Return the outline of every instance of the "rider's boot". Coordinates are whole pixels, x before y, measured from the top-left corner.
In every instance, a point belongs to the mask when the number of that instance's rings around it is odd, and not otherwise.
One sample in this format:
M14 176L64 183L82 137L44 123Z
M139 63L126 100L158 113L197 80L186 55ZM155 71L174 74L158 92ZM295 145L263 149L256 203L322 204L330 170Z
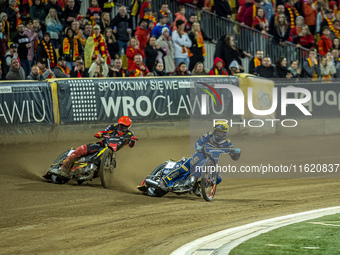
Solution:
M79 158L73 153L71 155L67 157L63 163L62 167L61 165L61 170L60 175L65 178L69 178L71 177L70 174L71 173L70 169L71 165Z
M194 190L194 194L199 197L201 197L200 186L200 182L197 182L196 187Z

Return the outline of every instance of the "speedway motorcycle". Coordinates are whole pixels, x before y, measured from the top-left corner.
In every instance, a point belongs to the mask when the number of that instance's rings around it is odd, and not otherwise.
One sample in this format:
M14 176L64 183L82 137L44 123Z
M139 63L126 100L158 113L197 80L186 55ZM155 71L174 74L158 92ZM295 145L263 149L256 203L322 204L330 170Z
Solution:
M113 174L116 167L116 156L117 148L119 143L125 143L127 138L117 137L103 136L103 142L104 146L96 152L85 156L74 162L74 163L71 167L71 178L65 178L58 175L60 173L60 169L64 161L74 150L76 149L72 148L62 153L54 162L50 167L47 173L43 177L51 181L56 184L63 184L67 182L71 179L76 180L80 186L84 181L92 180L93 178L100 177L102 186L105 188L109 188L113 186Z
M177 180L169 191L159 188L160 179L164 177L173 170L181 166L188 158L183 158L179 161L169 160L155 168L150 175L146 177L138 188L142 192L152 197L161 197L170 192L177 194L177 195L194 192L198 187L203 197L207 201L211 201L216 193L217 183L218 179L221 178L216 166L221 154L229 154L233 151L239 152L239 149L219 148L209 143L202 147L202 151L204 158L199 164L199 168L196 168L194 173L185 178Z

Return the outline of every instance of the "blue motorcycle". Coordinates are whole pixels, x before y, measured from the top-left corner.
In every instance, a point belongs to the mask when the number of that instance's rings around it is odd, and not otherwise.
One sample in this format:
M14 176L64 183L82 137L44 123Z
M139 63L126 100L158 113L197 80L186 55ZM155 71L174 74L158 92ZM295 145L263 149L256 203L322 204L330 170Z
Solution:
M208 142L202 149L202 152L195 153L191 158L191 163L198 159L199 159L192 169L175 181L169 191L159 188L160 179L168 175L173 170L181 166L188 158L183 158L179 161L169 160L155 168L150 175L145 178L140 186L136 187L142 192L152 197L161 197L170 192L172 192L178 195L194 192L196 194L195 190L199 189L203 197L207 201L211 201L215 195L217 186L221 181L222 179L217 167L218 160L221 154L240 153L240 149L219 148Z

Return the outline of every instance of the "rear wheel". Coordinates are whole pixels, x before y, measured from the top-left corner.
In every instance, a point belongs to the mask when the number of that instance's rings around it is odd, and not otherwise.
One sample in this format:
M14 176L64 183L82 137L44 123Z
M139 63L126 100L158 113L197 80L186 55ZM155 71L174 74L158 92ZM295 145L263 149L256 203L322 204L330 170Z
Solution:
M168 193L167 191L157 189L153 187L147 187L147 192L149 196L154 197L161 197ZM168 163L164 163L155 168L151 174L153 176L157 176L152 180L158 181L161 177L162 179L162 171L166 165Z
M201 184L200 182L201 188L201 193L204 199L209 202L210 201L212 200L216 192L217 185L218 173L217 171L209 171L209 167L204 169L208 169L207 171L202 173L201 176ZM207 165L211 166L215 165L211 162Z
M113 175L115 166L114 161L113 157L112 159L113 153L113 152L110 148L106 149L102 156L101 160L99 173L101 180L102 186L105 188L112 188L114 183Z

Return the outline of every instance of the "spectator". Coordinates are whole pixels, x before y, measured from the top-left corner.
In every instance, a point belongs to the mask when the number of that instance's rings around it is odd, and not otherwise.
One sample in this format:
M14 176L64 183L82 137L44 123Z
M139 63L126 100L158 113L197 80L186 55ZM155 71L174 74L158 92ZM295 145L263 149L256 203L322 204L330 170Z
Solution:
M44 38L39 45L38 44L36 55L37 53L37 59L41 59L44 58L48 60L49 62L48 68L52 68L56 66L57 58L56 54L55 49L51 43L50 36L51 35L47 32L44 33Z
M143 52L139 49L139 44L138 40L134 37L132 37L129 42L128 44L128 48L126 52L126 54L128 61L128 69L129 71L131 66L132 67L133 66L134 58L137 54L140 54L144 59L145 57L145 56Z
M298 16L295 21L296 25L293 29L290 30L290 34L292 38L294 43L296 44L295 42L297 41L302 28L304 25L304 18L302 16Z
M275 24L277 21L278 17L280 14L284 14L285 13L285 9L284 5L278 5L276 11L277 11L272 17L269 22L269 34L273 35L274 33L275 28Z
M325 13L328 8L328 6L327 2L323 2L322 4L321 2L321 8L320 6L319 11L316 18L316 37L315 39L317 42L320 37L320 32L322 23L324 20L326 15Z
M78 39L81 44L81 45L85 47L87 39L82 35L84 34L82 30L80 30L80 25L79 21L76 20L72 22L71 27L74 33L75 39ZM92 34L92 31L91 32Z
M28 37L24 34L24 26L23 24L19 24L18 27L18 33L13 39L13 43L19 44L18 45L18 53L20 60L20 64L23 69L24 69L26 76L30 73L30 67L28 59L28 51L31 47L30 41Z
M184 28L185 24L183 20L177 20L176 24L177 28L177 29L173 34L172 40L174 45L174 51L175 63L178 67L179 63L184 62L188 67L189 65L189 55L188 50L192 45L192 43L187 34L187 33L184 32Z
M161 14L159 14L158 17L159 22L153 29L151 35L155 37L157 40L161 34L161 32L163 28L163 27L167 27L169 30L170 35L171 37L170 27L166 24L166 20L167 20L166 16L165 16Z
M180 6L179 8L179 12L178 12L174 14L176 18L175 19L173 27L173 31L176 30L177 30L177 26L175 25L177 20L181 20L185 21L186 24L187 22L187 21L185 17L185 8L184 6Z
M95 78L107 77L109 72L107 64L105 63L103 58L102 57L98 57L92 64L88 72L90 77L97 77ZM98 68L99 66L99 70Z
M102 12L101 8L100 8L97 0L90 0L90 4L89 9L88 7L86 14L86 18L91 22L89 23L93 26L100 23L100 19Z
M116 58L113 63L113 66L109 66L109 77L129 77L128 71L124 69L122 69L122 60L118 58Z
M31 19L38 19L41 26L45 21L46 15L44 6L41 4L41 0L33 0L34 2L32 6L30 7L29 14Z
M70 77L76 78L80 78L89 77L88 69L84 67L84 62L80 56L76 57L75 66L74 70L71 70L70 75Z
M193 23L197 22L197 14L193 13L192 13L189 18L189 20L190 21L186 22L185 27L185 32L187 32L187 33L191 31L192 29L192 27Z
M165 23L170 27L172 26L173 20L172 14L168 7L168 4L167 3L163 3L161 6L161 8L158 14L158 16L159 18L162 14L165 18L166 16L166 20Z
M329 9L333 11L335 19L338 20L340 19L340 14L338 10L337 2L335 1L329 1Z
M309 28L310 32L314 35L316 30L316 17L318 13L317 7L314 3L312 4L310 0L304 0L303 3L302 11L305 19L305 23Z
M129 20L126 14L126 9L123 5L119 8L119 12L111 22L111 27L112 27L115 34L116 39L118 40L119 50L118 55L120 59L121 56L121 50L124 49L125 55L127 50L127 46L131 32L132 32L130 27L129 29Z
M290 67L288 67L288 71L292 74L292 78L300 78L301 76L301 68L299 68L299 61L297 60L293 60Z
M275 68L271 65L271 61L269 57L264 57L262 61L261 65L255 68L255 74L261 77L268 78L275 78Z
M142 55L140 54L136 54L134 57L134 61L132 66L128 69L131 78L132 77L142 77L146 76L149 72L148 68L143 64L142 59Z
M233 60L229 66L229 68L228 68L230 71L230 75L235 75L239 73L240 73L239 65L238 64L236 60Z
M330 82L334 74L336 74L336 69L332 61L332 56L331 52L328 52L327 55L321 58L320 71L322 81L329 82Z
M289 23L288 23L284 14L279 14L275 23L273 34L273 40L274 42L282 47L284 47L286 43L286 41L291 41L292 39L290 36L290 28Z
M217 57L216 57L214 61L214 63L213 68L209 71L209 75L228 75L228 71L223 67L225 67L225 63L221 58Z
M39 69L39 73L42 75L48 70L50 70L49 74L47 78L51 79L54 78L54 74L48 65L48 63L46 58L41 58L43 59L38 59L37 62L36 66L37 65ZM48 69L47 67L48 66Z
M208 75L208 72L205 71L203 63L199 62L197 62L193 69L192 74L192 76L207 75Z
M145 46L146 47L150 37L150 32L147 27L147 20L145 19L141 19L135 33L135 36L139 42L139 47L140 51L141 51L144 53Z
M165 71L164 66L164 64L160 62L156 62L155 67L154 65L154 70L153 72L154 76L168 76L169 74Z
M230 4L229 6L228 0L215 0L214 3L216 15L227 18L227 19L231 19L232 12L231 11Z
M57 66L53 69L55 78L69 78L70 76L70 68L68 68L66 64L66 60L64 56L60 56L58 59Z
M266 35L269 30L268 20L267 22L264 11L262 8L258 8L260 9L257 9L257 14L254 20L253 21L253 27L257 30Z
M336 74L335 72L334 78L340 78L340 62L339 53L339 49L335 48L333 48L331 52L332 54L332 60L334 65L336 69Z
M158 57L160 54L160 58L161 58L167 54L160 46L156 41L156 38L152 36L149 41L148 44L145 49L145 63L148 68L150 72L152 72Z
M49 11L52 7L53 8L57 11L57 17L60 18L61 18L63 14L63 10L61 6L59 5L57 0L49 0L49 1L45 6L45 13L49 13Z
M222 59L224 61L226 68L228 68L233 60L235 60L238 62L240 71L243 72L244 72L244 67L243 69L241 58L245 58L243 57L248 56L250 57L251 55L243 50L236 47L235 44L234 36L232 34L228 34L225 38L225 43L223 48ZM228 73L230 70L227 69Z
M60 43L59 45L60 35L61 30L62 32L63 26L59 20L58 18L56 9L52 8L51 8L46 18L45 23L47 30L45 30L49 33L50 33L51 38L51 42L53 46L55 49L59 49Z
M119 46L117 41L115 37L111 28L109 27L107 28L106 28L104 32L104 37L107 45L108 51L111 59L111 63L114 60L118 57Z
M60 56L63 56L66 62L66 66L71 70L75 67L75 59L79 56L83 57L84 53L83 49L79 40L75 38L74 32L71 28L67 28L65 38L64 37L62 47L58 50L60 50Z
M316 49L313 49L313 48L309 50L309 57L304 61L303 66L303 72L302 70L303 75L301 75L305 78L312 78L313 81L316 81L320 76L320 68L318 64L317 57L316 59L317 55Z
M30 50L29 48L28 50L28 54L27 58L28 58L30 68L32 65L33 67L34 61L35 52L34 49L36 48L35 45L35 41L39 39L36 38L38 37L38 33L36 33L33 29L33 24L31 19L28 19L27 22L26 26L24 29L24 33L29 39L31 46Z
M64 20L64 24L70 27L73 21L75 20L79 13L79 9L75 6L75 0L67 0L67 5L63 13Z
M49 75L53 74L53 72L49 69L46 70L42 75L39 73L39 69L37 65L34 65L31 69L31 71L29 75L27 76L27 80L42 81L47 79Z
M138 17L140 10L142 1L138 0L132 0L130 5L129 7L129 11L130 17L129 24L131 24L132 35L135 31L137 26Z
M333 11L328 9L328 10L325 11L326 15L326 17L324 19L321 23L320 28L321 29L320 31L322 34L322 28L326 26L330 26L329 27L333 32L337 34L338 32L334 30L333 23L335 20ZM337 35L336 37L338 37Z
M238 10L237 17L236 19L242 26L245 25L243 18L244 18L244 15L247 9L249 8L253 9L253 0L246 0L246 3L244 4L240 4L240 6Z
M192 43L192 45L190 48L190 52L189 57L190 55L190 61L189 70L192 71L197 62L201 62L204 63L204 58L207 54L204 42L204 40L211 40L211 38L206 35L202 30L201 32L200 24L197 22L195 22L192 27L191 31L188 35Z
M255 72L256 67L260 66L263 59L263 54L264 54L262 50L258 49L256 52L256 56L251 59L249 63L248 71L250 74L254 74Z
M145 14L143 19L147 20L149 23L149 21L153 23L155 27L157 24L156 18L152 15L152 10L149 8L145 8Z
M275 14L274 10L273 5L270 0L269 1L265 0L261 0L261 7L264 11L266 20L269 22L274 14ZM276 6L275 7L276 9Z
M275 69L277 78L288 78L288 79L292 77L292 75L287 68L287 59L283 57L279 57L276 62L276 64Z
M332 49L339 49L340 51L340 38L335 37L332 42Z
M20 13L19 7L16 0L10 0L9 2L9 6L6 10L7 17L10 24L10 33L12 34L8 35L11 39L12 39L16 33L16 32L18 25L22 23L21 17L22 13Z
M112 7L113 9L115 0L98 0L99 5L103 12L111 13L112 11Z
M318 43L318 50L320 55L325 56L328 51L332 48L332 41L330 37L329 38L330 32L330 28L327 26L326 26L322 28L322 34L321 38Z
M11 36L10 29L10 23L9 23L7 14L4 12L0 14L0 20L3 22L0 22L4 25L3 26L2 30L7 36L9 40L10 34Z
M80 31L84 32L83 31L85 30L85 26L87 23L87 22L84 17L85 16L83 16L79 14L77 17L76 21L80 22L79 23L79 27Z
M166 56L163 56L163 63L165 67L166 72L169 73L173 73L175 69L174 50L174 46L170 36L169 35L169 29L166 27L165 26L162 30L162 34L157 40L157 42L163 50L167 53Z
M300 15L296 7L295 6L295 0L289 0L286 2L285 9L285 16L287 21L290 26L291 29L295 27L296 26L295 21L296 18Z
M19 61L18 62L17 58L12 58L10 67L8 72L6 76L6 80L25 80L25 78L26 78L24 69L21 66L20 68Z
M145 13L147 8L151 10L151 4L152 0L145 0L143 4L141 5L139 19L143 19L145 15Z
M82 37L87 40L88 38L92 36L92 25L88 24L86 24L85 27Z
M191 74L187 67L187 64L185 62L181 62L176 66L175 71L173 74L173 76L190 76Z
M6 33L3 32L3 24L4 23L0 22L0 57L1 59L5 56L8 49L9 49L8 44L8 38L6 34Z
M40 23L38 19L32 19L33 25L33 29L36 34L37 32L37 37L36 37L34 49L36 54L36 49L41 40L43 40L43 34Z
M95 25L93 30L94 32L92 36L87 39L84 51L85 67L86 68L90 67L91 66L93 61L96 60L99 55L104 58L106 63L111 64L111 60L104 37L100 34L100 27L99 25Z
M310 49L310 48L314 46L314 36L310 33L309 28L307 25L303 25L301 31L293 42L298 47L302 47Z
M18 44L14 43L12 43L8 52L6 53L5 58L5 62L6 64L4 66L4 73L7 73L11 65L11 60L14 58L16 58L18 61L20 67L20 59L18 55Z
M261 0L255 0L254 4L253 4L252 8L247 8L244 13L242 17L241 18L241 23L243 23L247 26L252 27L253 25L253 20L255 19L256 15L258 9L261 8Z
M338 20L334 20L333 25L332 27L328 27L331 29L330 33L330 37L333 41L334 38L340 38L340 21Z
M100 25L99 23L101 30L101 32L103 35L106 28L111 28L111 24L109 23L111 23L110 14L107 12L103 12L101 15L101 20Z

